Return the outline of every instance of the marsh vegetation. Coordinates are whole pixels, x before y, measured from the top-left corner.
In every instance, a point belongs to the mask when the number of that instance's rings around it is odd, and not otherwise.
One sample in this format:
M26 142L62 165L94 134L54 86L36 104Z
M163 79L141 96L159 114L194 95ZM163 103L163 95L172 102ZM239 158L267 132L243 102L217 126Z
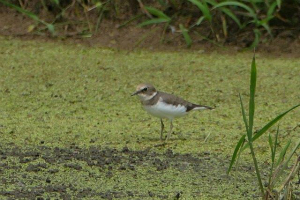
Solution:
M249 78L252 52L243 52L232 54L205 53L201 51L161 52L137 51L132 52L51 42L24 41L1 36L0 41L0 166L0 197L4 199L36 198L45 199L53 198L68 199L76 198L107 199L119 198L126 199L168 199L172 198L193 199L258 199L261 194L250 152L247 148L241 155L237 166L233 166L231 174L227 173L235 146L245 132L244 124L240 109L239 92L245 99L249 98ZM275 57L261 53L256 53L257 70L255 123L253 125L253 135L276 116L299 103L300 71L298 58ZM159 142L159 120L148 115L142 110L138 100L130 96L137 84L146 80L154 84L159 90L176 94L194 102L217 107L211 112L194 112L188 117L176 120L173 134L167 145L156 147ZM288 142L293 148L299 139L299 110L295 109L281 120L277 143L277 158ZM267 187L272 162L268 134L264 134L253 143L263 187ZM296 175L291 181L296 199L300 196L299 179ZM278 128L274 126L268 131L274 139ZM287 170L291 170L296 156L293 156ZM293 150L289 148L287 155ZM250 106L244 101L245 107Z

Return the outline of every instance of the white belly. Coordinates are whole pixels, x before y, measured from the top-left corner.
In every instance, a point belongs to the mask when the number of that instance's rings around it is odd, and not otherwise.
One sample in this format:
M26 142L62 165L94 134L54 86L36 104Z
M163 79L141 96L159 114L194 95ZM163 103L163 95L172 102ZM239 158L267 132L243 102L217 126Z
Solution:
M175 105L170 105L160 101L158 101L156 105L148 106L144 106L144 109L150 114L157 117L162 118L166 118L171 119L184 116L186 113L187 115L186 109L187 108L181 105L173 106Z

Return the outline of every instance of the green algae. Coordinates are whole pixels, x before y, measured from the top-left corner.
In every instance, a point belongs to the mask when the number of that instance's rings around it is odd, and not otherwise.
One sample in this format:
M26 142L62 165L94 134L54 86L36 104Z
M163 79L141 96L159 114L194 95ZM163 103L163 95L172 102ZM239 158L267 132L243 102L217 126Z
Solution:
M80 199L84 197L87 199L110 199L114 198L131 199L172 199L178 195L184 199L225 199L229 198L238 199L251 199L258 196L255 192L255 176L244 175L237 178L225 174L228 161L224 161L224 165L220 165L221 157L211 154L198 154L199 158L188 155L175 154L171 153L159 154L152 152L148 152L140 154L138 152L124 151L119 152L115 151L109 156L104 165L98 165L93 153L88 159L73 156L73 158L66 156L67 151L54 149L54 153L45 148L36 151L31 149L28 154L28 149L22 149L5 152L10 156L6 159L7 167L5 167L6 172L0 177L6 182L0 186L0 194L8 194L18 199L20 196L29 198L33 196L37 197L67 199L71 198ZM72 154L76 151L78 155L93 152L96 148L87 150L76 148L69 152ZM38 157L33 156L37 151L41 155ZM243 166L242 172L247 171L247 166ZM119 158L112 161L114 156ZM75 162L77 167L69 167L71 166L75 164ZM65 156L66 160L61 158ZM20 160L18 163L18 156Z
M252 53L241 53L229 55L215 53L207 54L200 52L154 52L140 51L131 53L107 49L77 45L65 45L57 43L11 40L0 37L0 124L1 146L33 146L44 145L50 147L67 147L74 145L84 148L95 146L121 149L125 146L133 150L142 150L159 144L160 128L159 120L148 115L141 107L138 99L130 96L138 83L151 82L160 90L181 96L192 102L217 107L212 111L194 112L183 118L174 120L174 133L166 146L154 148L158 152L164 152L168 147L179 154L209 152L225 160L229 160L236 143L244 131L238 96L239 91L246 99L249 95L249 75ZM224 164L219 162L205 178L199 176L195 178L195 173L188 169L184 174L169 169L160 174L150 167L136 167L137 172L122 173L117 169L110 180L104 177L96 178L89 178L88 172L102 175L96 167L91 168L82 163L83 171L76 171L77 176L72 176L75 172L62 166L58 166L60 172L52 177L56 183L78 183L77 188L84 188L88 185L95 190L104 189L125 190L132 191L136 188L144 194L147 188L169 198L177 192L183 191L183 197L187 199L198 197L209 199L221 198L238 199L242 193L256 186L254 174L251 174L251 182L246 182L248 174L240 174L244 183L237 189L231 179L214 180L219 176L225 176L226 166L218 168ZM258 79L257 84L255 131L271 119L300 102L299 59L273 58L257 54ZM280 140L284 142L289 138L294 139L299 138L299 128L295 128L299 124L300 112L296 110L285 117L280 123L281 129ZM253 144L259 152L258 156L259 162L269 162L267 138L266 134ZM247 164L252 158L245 153L241 158ZM196 184L191 186L191 179L196 179ZM37 185L40 181L33 181L31 185ZM14 173L13 171L6 172L8 176ZM38 176L43 177L43 171L40 171ZM23 164L20 172L27 167ZM12 188L16 184L7 184ZM138 174L138 178L134 177L133 173ZM117 188L113 188L118 180Z

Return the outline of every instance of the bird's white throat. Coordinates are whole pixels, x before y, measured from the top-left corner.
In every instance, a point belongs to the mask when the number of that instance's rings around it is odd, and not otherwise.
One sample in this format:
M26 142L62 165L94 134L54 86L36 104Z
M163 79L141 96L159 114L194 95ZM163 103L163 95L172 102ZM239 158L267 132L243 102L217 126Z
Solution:
M138 95L141 101L147 101L153 98L157 93L158 92L153 93L152 95L140 94Z

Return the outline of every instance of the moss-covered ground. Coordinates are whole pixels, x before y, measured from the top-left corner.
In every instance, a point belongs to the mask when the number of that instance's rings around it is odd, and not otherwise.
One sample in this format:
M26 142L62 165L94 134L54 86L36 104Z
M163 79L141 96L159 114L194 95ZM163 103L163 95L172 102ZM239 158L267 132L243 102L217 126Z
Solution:
M0 199L56 199L110 199L114 198L131 199L257 199L259 192L249 150L242 153L239 171L228 175L226 173L234 147L244 130L241 114L238 93L242 93L246 105L249 95L249 75L252 53L205 53L201 51L159 52L139 51L129 52L78 45L0 38ZM260 128L271 119L300 102L300 66L300 59L258 54L256 55L258 74L256 105L255 131ZM176 94L192 102L215 107L213 111L192 112L188 116L174 120L174 133L166 145L160 145L160 124L158 119L150 116L142 109L138 99L130 96L138 83L149 82L155 85L158 90ZM288 139L292 139L293 144L300 134L299 120L300 114L299 109L288 114L280 123L280 143L282 147ZM270 161L267 133L254 143L260 165L263 169L263 178L267 181ZM275 134L275 126L269 133ZM300 193L299 184L295 191ZM165 124L168 131L168 124L167 120Z

